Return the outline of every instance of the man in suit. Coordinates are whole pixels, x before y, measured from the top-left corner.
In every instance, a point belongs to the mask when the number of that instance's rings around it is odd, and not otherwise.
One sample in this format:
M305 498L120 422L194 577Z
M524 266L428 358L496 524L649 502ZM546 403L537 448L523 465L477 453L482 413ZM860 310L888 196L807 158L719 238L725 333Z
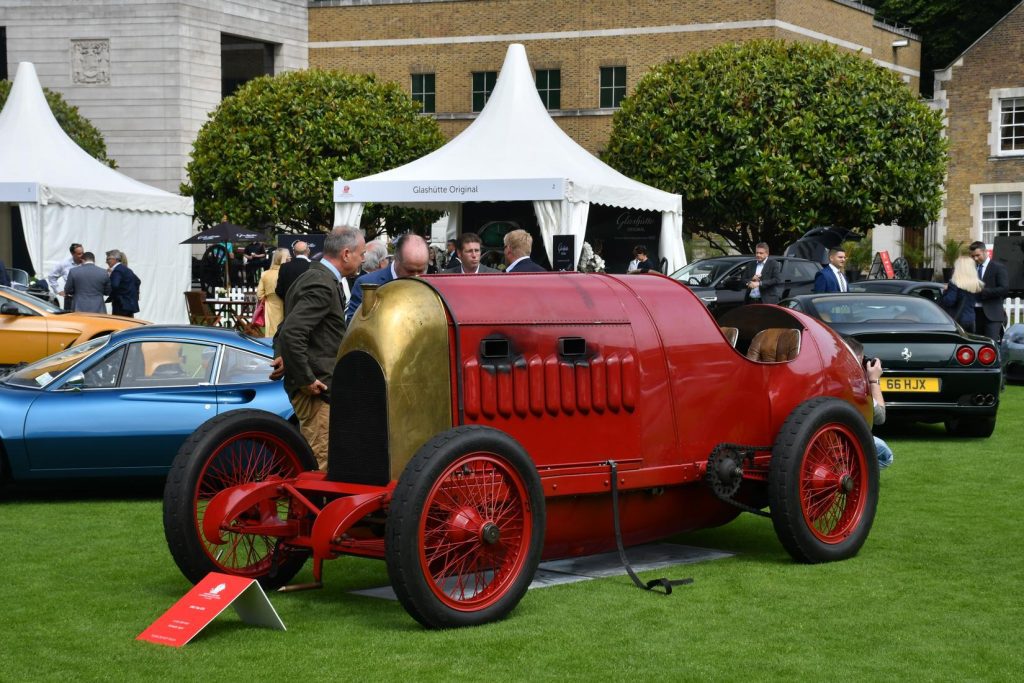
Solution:
M110 278L106 270L95 265L95 258L92 252L84 252L82 256L82 263L78 266L69 270L65 284L65 291L67 295L72 297L75 312L107 313L105 302L105 298L111 294L111 285Z
M106 259L109 270L110 286L110 292L108 300L112 305L112 314L124 317L134 317L135 313L139 311L139 290L141 282L134 272L123 263L123 253L116 249L106 252Z
M287 314L287 293L292 284L310 267L310 251L308 243L301 241L297 241L292 246L293 259L280 266L275 292L280 299L285 302L285 314Z
M1006 318L1004 302L1009 290L1008 272L1003 264L990 260L986 246L981 240L970 243L969 252L971 257L977 265L978 276L985 285L975 296L975 330L980 334L987 336L997 343L1002 340L1003 328Z
M321 470L327 469L330 395L337 353L346 328L343 299L342 280L361 266L366 244L360 230L350 227L334 228L325 240L322 260L312 264L289 287L285 304L287 313L274 339L274 347L283 364L284 385L300 425L300 430L312 449Z
M547 272L544 268L531 259L533 238L526 230L518 229L509 232L504 237L505 258L508 265L505 272L509 273L514 272L518 273L525 272Z
M829 263L816 274L812 290L814 293L847 292L848 288L845 276L845 268L846 254L844 249L836 247L829 250Z
M362 301L362 284L371 284L382 285L395 279L409 277L418 277L426 273L429 259L429 248L425 240L421 236L410 233L401 236L396 243L394 257L390 266L366 274L358 278L353 288L345 313L346 322L351 320Z
M499 273L496 269L481 264L482 248L482 242L480 237L474 233L467 232L460 235L458 251L458 259L455 266L444 270L445 273L460 274L470 274Z
M443 258L441 268L442 271L447 271L456 266L459 265L460 258L457 254L457 248L458 242L454 239L448 239L446 245L446 251Z
M780 301L779 290L781 267L778 261L769 258L769 248L767 243L757 243L755 250L755 261L745 265L743 277L746 283L745 303L759 303L776 304Z

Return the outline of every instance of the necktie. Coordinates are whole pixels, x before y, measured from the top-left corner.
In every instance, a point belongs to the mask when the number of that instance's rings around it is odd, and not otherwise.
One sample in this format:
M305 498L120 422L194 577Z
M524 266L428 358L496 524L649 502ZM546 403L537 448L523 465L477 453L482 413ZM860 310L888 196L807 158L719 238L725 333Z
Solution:
M837 271L837 279L839 284L840 292L847 292L847 285L844 274L840 271Z
M977 273L979 280L981 280L983 276L983 268L982 264L978 264L977 267Z

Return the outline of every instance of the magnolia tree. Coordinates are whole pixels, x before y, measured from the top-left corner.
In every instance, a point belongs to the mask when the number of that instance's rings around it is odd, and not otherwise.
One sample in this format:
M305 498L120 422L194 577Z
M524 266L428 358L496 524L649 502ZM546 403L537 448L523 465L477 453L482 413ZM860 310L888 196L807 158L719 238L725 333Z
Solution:
M112 168L117 168L115 161L107 157L106 145L101 133L95 128L91 122L79 113L78 108L67 103L60 94L44 88L44 94L47 102L55 118L62 129L74 142L91 156ZM0 80L0 110L5 105L12 86L11 81Z
M947 154L940 113L927 109L894 74L864 58L823 44L752 41L694 53L650 70L616 114L605 161L633 178L683 196L685 222L689 231L717 242L720 238L748 254L762 240L776 252L814 226L823 225L865 229L875 224L897 223L909 227L923 226L938 215Z
M338 178L352 179L397 167L435 150L445 142L434 119L418 115L418 106L397 84L381 82L371 76L319 70L310 70L254 79L223 100L199 132L187 170L189 181L181 186L182 194L194 197L196 218L205 225L213 225L226 216L234 223L252 226L279 226L301 233L329 230L333 222L333 181ZM370 240L384 223L390 228L423 230L437 214L368 204L361 220Z

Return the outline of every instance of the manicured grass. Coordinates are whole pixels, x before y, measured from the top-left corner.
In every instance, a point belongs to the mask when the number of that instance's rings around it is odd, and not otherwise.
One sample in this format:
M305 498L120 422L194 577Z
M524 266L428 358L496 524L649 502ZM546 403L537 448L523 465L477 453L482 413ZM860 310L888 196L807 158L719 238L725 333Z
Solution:
M1024 387L1009 387L1005 393L995 436L986 440L950 439L940 427L921 426L886 436L896 453L895 467L882 472L881 501L874 528L862 552L851 561L809 567L791 562L776 540L769 520L746 515L728 526L679 537L679 542L737 551L738 557L648 573L645 578L694 576L696 582L667 597L635 590L625 576L531 591L506 621L477 628L438 633L422 630L397 603L350 595L346 591L387 583L384 563L346 558L326 564L324 590L269 596L289 630L283 633L244 626L230 610L189 646L179 650L134 641L134 637L190 587L170 559L163 537L159 488L132 486L128 496L112 487L98 493L7 490L0 509L0 681L53 680L438 680L828 680L1010 680L1024 672L1024 564L1024 516L1021 512ZM296 580L310 579L308 567Z

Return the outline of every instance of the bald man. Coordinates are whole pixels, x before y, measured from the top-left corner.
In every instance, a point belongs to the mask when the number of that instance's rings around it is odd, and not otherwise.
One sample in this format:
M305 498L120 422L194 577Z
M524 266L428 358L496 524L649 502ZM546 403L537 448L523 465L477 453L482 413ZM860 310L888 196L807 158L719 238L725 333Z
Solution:
M353 288L346 312L346 322L351 320L362 301L362 284L382 285L395 279L409 277L418 277L426 273L429 259L429 247L424 238L414 234L404 234L397 240L394 257L391 266L366 274L358 278Z

